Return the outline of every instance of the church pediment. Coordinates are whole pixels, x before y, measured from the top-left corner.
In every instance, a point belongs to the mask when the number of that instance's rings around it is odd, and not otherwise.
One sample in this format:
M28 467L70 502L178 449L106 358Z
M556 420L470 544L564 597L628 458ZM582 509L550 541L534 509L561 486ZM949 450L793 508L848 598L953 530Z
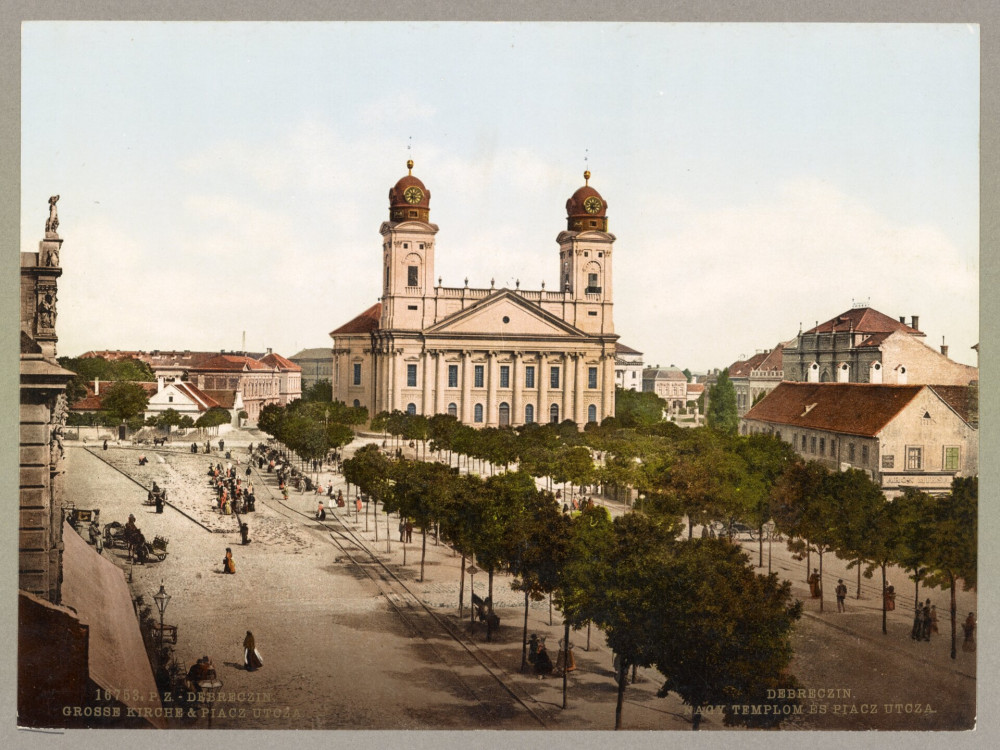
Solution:
M520 338L575 337L588 338L587 334L537 306L521 299L516 293L505 290L492 295L470 307L452 314L427 329L426 334L457 335L478 335L487 334L501 338Z

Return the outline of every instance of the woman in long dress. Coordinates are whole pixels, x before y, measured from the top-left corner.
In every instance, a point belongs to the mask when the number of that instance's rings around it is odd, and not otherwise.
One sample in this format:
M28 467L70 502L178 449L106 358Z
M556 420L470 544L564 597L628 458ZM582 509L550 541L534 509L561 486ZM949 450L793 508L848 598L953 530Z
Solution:
M243 644L244 650L244 660L246 671L255 671L263 666L262 660L255 647L255 640L252 632L248 630Z

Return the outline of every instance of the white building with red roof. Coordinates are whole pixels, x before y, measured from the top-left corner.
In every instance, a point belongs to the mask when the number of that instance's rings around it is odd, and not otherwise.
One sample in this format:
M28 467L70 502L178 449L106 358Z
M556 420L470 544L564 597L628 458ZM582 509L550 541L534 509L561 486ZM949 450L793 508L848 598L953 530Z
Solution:
M246 355L230 354L220 354L188 369L187 374L190 382L217 401L223 393L239 393L249 424L255 424L263 407L268 404L281 405L281 371L276 364L267 364Z
M279 373L279 403L284 406L293 401L301 398L302 388L302 368L297 364L282 356L275 353L268 349L267 354L258 360L263 364L275 367Z
M615 384L618 388L642 391L643 365L643 353L616 341L615 348Z
M804 332L800 331L795 340L785 345L782 355L782 366L785 380L805 382L849 382L860 383L965 385L978 380L978 369L950 360L947 355L948 347L943 343L939 352L924 343L925 334L919 330L919 316L912 316L910 325L905 324L903 316L897 320L869 307L860 305Z
M749 410L740 422L741 434L770 433L790 444L804 459L818 462L833 470L860 469L868 473L891 498L909 486L931 493L947 492L955 476L975 476L978 472L978 389L974 386L950 386L783 382Z

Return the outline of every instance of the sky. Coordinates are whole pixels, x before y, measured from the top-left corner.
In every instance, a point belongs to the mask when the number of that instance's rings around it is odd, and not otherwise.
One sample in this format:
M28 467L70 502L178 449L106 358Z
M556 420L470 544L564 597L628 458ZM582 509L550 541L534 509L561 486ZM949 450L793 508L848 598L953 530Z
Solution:
M411 159L431 195L431 221L438 225L435 274L447 285L558 287L558 233L565 228L565 201L583 183L584 168L608 205L609 229L615 235L614 320L621 342L645 353L646 364L708 370L771 347L862 302L893 317L918 315L929 346L949 345L951 358L973 365L979 334L979 28L973 25L760 24L28 22L22 28L21 250L37 250L52 195L58 194L63 275L59 282L58 354L73 356L91 349L242 349L292 354L303 348L330 347L329 332L379 300L382 222L388 219L388 193Z

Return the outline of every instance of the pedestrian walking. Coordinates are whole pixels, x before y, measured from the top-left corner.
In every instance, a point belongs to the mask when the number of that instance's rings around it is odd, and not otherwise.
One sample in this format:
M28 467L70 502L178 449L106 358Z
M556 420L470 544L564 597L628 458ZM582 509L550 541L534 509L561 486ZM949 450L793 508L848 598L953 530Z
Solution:
M164 492L160 491L162 492L157 492L154 496L156 514L162 514L164 509Z
M261 657L255 646L255 639L251 631L248 630L243 643L244 653L244 662L246 671L255 671L263 666L263 662Z
M931 605L929 612L929 632L926 640L929 640L929 634L939 634L938 617L936 607L936 605Z
M962 626L964 634L964 638L962 650L966 652L974 652L976 649L975 635L976 623L976 619L973 612L969 612L967 617Z
M847 593L847 588L842 579L838 579L838 584L835 591L836 593L838 612L845 612L846 610L845 601Z
M226 553L223 562L223 572L226 574L235 574L236 570L231 548L226 548Z
M820 576L817 568L814 568L813 573L809 576L808 581L811 598L820 598Z
M406 540L407 544L412 542L413 528L413 524L411 520L407 519L405 524Z
M883 594L884 600L884 606L887 611L893 611L895 608L895 602L896 596L893 584L888 584Z
M249 545L250 541L248 534L248 524L244 522L240 524L241 545Z
M399 542L406 542L406 524L405 519L401 517L400 520L398 529L399 531Z
M323 502L319 501L317 510L315 516L316 520L325 521L326 519L326 511Z
M911 640L919 640L922 636L922 608L918 602L915 607L913 624L911 630Z

